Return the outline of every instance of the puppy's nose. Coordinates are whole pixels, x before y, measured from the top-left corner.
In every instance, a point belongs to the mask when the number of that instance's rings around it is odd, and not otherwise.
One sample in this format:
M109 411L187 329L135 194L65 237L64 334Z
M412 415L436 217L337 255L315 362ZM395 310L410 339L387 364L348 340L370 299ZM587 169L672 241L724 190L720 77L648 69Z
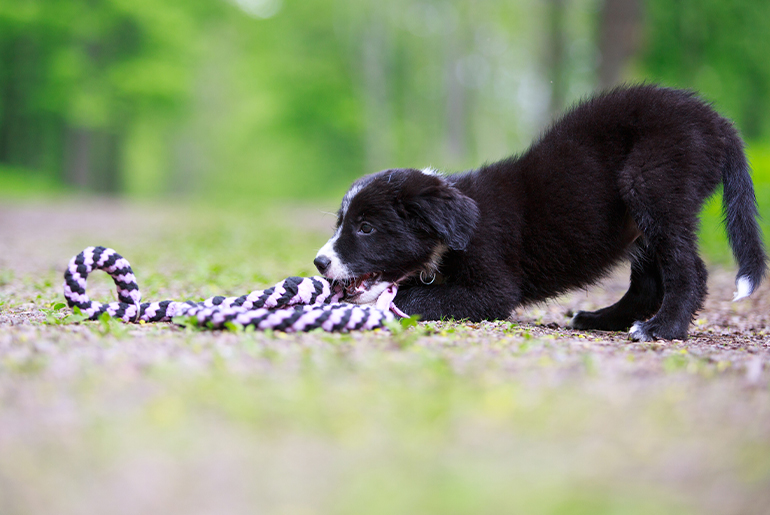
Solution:
M314 260L314 264L321 274L322 274L327 270L331 263L331 260L327 257L323 255L318 255Z

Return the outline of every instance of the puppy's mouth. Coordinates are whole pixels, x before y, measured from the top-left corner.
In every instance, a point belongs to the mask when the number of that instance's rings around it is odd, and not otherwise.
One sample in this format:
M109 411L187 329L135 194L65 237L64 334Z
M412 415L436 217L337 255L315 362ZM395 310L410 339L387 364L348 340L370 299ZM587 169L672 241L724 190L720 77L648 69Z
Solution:
M345 292L345 298L349 301L353 301L359 298L364 294L370 291L375 284L382 282L383 273L367 273L355 278L340 280L338 281L342 286Z

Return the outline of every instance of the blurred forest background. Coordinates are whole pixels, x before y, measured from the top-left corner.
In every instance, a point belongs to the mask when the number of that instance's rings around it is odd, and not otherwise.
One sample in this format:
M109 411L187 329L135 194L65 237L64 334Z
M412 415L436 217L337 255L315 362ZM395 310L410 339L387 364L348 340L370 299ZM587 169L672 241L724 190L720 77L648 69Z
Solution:
M593 91L626 81L650 81L696 89L738 124L749 144L761 202L768 206L767 177L770 173L770 3L766 0L245 0L0 0L0 195L79 190L143 198L188 197L238 203L270 198L313 198L339 196L356 176L388 167L409 166L461 170L523 150L560 110Z

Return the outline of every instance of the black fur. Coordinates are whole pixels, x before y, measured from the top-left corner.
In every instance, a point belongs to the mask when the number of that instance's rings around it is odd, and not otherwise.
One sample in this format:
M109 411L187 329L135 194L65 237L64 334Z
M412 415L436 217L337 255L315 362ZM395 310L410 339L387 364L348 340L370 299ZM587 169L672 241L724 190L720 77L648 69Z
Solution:
M617 89L582 103L564 115L523 154L468 172L444 177L413 170L389 170L368 176L354 183L341 211L333 246L335 257L354 276L380 272L384 281L402 281L395 302L405 313L422 315L424 319L505 319L519 305L537 302L595 282L625 258L633 262L630 289L618 303L593 313L579 312L573 320L573 327L581 329L622 330L633 326L631 336L636 339L683 339L706 294L706 269L698 254L696 238L698 215L705 200L723 183L726 229L739 266L739 276L749 279L752 291L765 274L766 259L757 222L757 207L741 139L733 125L690 92L647 85ZM418 273L433 266L438 266L438 280L429 286L421 283ZM372 232L362 233L362 222L370 224Z

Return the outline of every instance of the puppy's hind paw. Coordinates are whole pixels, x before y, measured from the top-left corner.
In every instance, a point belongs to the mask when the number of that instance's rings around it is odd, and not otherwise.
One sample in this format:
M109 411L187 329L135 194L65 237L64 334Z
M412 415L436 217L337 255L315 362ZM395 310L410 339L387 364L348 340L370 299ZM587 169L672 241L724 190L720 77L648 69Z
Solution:
M629 332L629 339L636 341L643 341L641 342L653 341L655 338L644 328L644 323L640 322L635 322L632 326Z

